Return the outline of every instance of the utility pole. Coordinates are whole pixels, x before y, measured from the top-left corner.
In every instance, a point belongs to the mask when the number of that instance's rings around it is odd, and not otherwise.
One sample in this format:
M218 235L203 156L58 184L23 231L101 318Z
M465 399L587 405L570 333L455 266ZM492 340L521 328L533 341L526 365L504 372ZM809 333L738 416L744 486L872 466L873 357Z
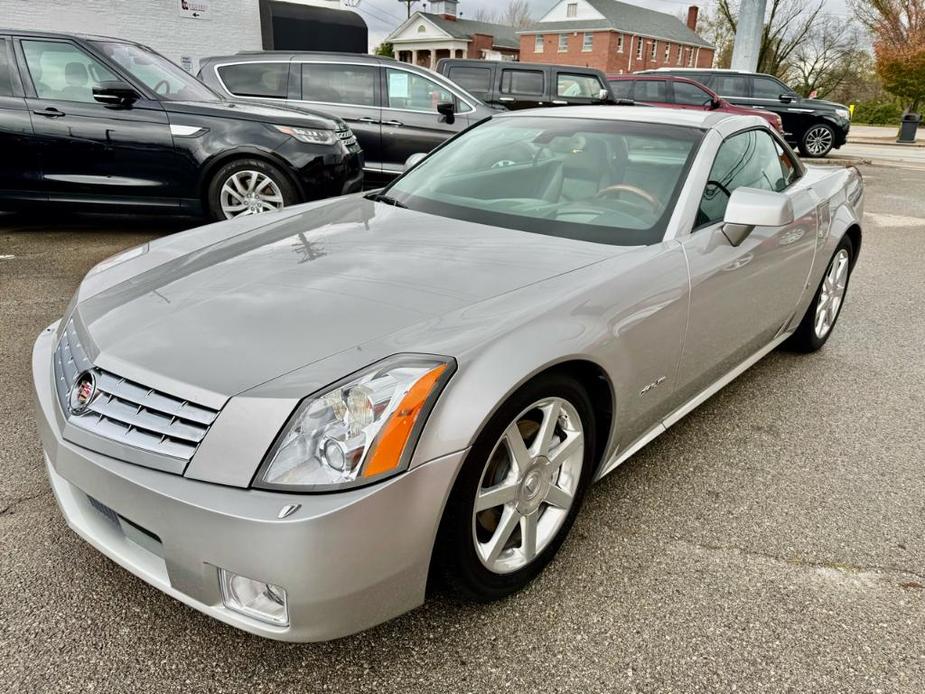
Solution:
M407 11L407 17L410 18L412 5L419 1L417 0L400 0L398 1L406 5Z
M731 64L732 69L748 71L753 71L757 69L763 29L766 6L766 0L741 0L737 27Z

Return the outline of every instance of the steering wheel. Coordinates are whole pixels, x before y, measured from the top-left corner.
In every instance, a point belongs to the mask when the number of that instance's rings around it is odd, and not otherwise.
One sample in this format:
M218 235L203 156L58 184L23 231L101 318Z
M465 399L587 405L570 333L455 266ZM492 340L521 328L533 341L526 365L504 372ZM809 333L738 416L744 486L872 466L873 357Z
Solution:
M166 79L162 79L154 85L153 89L155 93L163 96L169 93L170 89L170 83ZM163 87L163 91L161 91L161 87Z
M625 192L632 194L643 200L652 208L653 212L658 212L661 206L658 200L649 193L636 186L625 184L615 184L602 189L594 196L597 198L608 197L614 193Z

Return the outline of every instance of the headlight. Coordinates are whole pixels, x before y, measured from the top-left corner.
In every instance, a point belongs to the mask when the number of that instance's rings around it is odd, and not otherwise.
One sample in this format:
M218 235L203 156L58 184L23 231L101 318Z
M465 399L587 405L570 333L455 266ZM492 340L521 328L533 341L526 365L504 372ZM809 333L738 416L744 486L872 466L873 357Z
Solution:
M836 115L843 119L850 120L850 111L847 109L835 109Z
M312 144L333 145L337 140L335 133L329 130L313 129L274 125L277 130L290 136L304 143Z
M325 392L310 396L300 403L269 453L256 478L255 487L296 491L329 490L360 486L394 474L406 468L421 429L441 390L455 369L454 360L430 356L402 355L386 360L332 387Z

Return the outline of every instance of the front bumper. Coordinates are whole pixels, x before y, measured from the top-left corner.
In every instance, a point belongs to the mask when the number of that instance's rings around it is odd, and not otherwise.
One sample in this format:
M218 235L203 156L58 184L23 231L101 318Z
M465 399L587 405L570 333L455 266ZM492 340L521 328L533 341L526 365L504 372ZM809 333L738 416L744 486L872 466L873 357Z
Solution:
M61 438L61 414L52 383L53 326L40 335L33 350L33 370L38 421L49 479L60 508L69 526L98 550L150 584L203 613L259 636L290 641L317 641L340 637L371 627L423 603L431 553L443 507L465 453L458 452L420 466L383 483L342 493L298 495L225 487L137 466L77 446ZM287 589L290 625L281 628L240 614L223 607L218 578L219 567ZM280 509L290 504L302 504L292 515L279 520Z
M294 173L304 202L362 191L363 181L364 154L357 146L347 147L341 143L331 146L309 145L290 139L276 151L277 156L285 160Z

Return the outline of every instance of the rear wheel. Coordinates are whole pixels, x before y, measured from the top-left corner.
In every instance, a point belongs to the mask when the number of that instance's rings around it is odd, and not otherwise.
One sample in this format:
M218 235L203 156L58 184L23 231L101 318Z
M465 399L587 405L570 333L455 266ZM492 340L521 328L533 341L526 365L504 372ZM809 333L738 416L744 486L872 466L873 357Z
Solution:
M786 346L796 351L811 353L821 348L829 338L839 316L844 303L852 266L854 251L852 241L846 236L840 242L827 268L822 281L813 299L797 329L787 342Z
M524 587L549 563L564 540L579 509L592 472L595 430L590 401L582 386L566 376L550 375L528 384L499 409L471 449L450 498L438 537L436 552L446 583L464 597L479 601L497 600Z
M255 214L280 209L297 201L297 197L295 189L283 172L273 165L258 159L238 159L222 166L212 179L208 191L208 204L210 216L217 220L231 219L238 216Z
M803 156L813 158L819 158L824 157L830 152L834 145L835 137L834 129L829 125L822 123L818 123L810 126L804 134L799 144L800 151Z

